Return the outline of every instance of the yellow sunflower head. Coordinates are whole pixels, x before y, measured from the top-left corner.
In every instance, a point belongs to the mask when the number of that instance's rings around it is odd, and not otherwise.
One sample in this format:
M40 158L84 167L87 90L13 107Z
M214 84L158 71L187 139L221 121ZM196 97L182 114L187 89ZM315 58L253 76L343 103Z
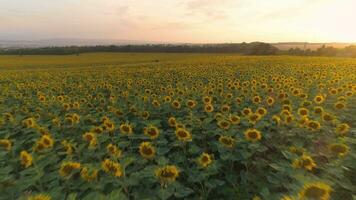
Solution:
M255 129L248 129L244 132L246 140L253 142L259 141L262 137L261 132Z

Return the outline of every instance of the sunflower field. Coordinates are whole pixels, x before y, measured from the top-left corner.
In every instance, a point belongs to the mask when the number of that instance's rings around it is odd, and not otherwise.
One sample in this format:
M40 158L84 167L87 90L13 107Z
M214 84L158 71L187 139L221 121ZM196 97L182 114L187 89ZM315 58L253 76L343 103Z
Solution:
M8 63L0 62L0 199L28 199L33 200L70 199L217 199L290 200L304 199L325 200L332 199L349 200L356 198L356 59L273 56L204 55L166 54L113 54L108 56L111 60L101 63L88 61L81 55L70 59L70 63L60 65L60 59L66 60L65 56L46 64L45 56L30 58L37 61L25 67L6 57ZM134 62L140 56L140 62Z

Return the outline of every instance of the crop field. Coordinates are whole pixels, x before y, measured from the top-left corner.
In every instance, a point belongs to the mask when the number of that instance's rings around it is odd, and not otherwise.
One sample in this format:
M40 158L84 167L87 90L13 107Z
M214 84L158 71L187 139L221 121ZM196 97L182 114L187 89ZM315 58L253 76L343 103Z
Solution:
M109 199L232 199L265 200L330 199L351 200L356 198L356 59L346 58L274 56L242 56L230 54L186 54L95 53L66 56L0 56L0 199L28 199L32 200L67 199Z

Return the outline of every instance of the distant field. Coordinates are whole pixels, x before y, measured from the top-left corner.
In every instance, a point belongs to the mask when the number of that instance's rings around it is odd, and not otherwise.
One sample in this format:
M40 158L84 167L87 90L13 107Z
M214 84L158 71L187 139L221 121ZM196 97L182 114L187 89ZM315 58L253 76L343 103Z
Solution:
M34 200L29 195L41 194L39 199L81 199L87 200L134 199L160 200L171 199L196 199L289 200L306 198L352 200L355 194L356 132L356 59L316 57L270 56L244 56L228 54L181 54L96 53L72 56L0 56L0 199Z
M81 67L104 66L117 66L130 65L134 66L143 65L155 65L164 63L167 64L171 63L192 64L209 64L216 63L232 65L235 64L252 64L261 63L262 65L271 64L299 64L304 65L310 63L325 65L329 62L336 63L355 63L355 59L345 58L331 58L307 57L285 56L243 56L236 54L206 54L172 53L84 53L86 54L74 55L26 55L22 56L8 55L0 55L0 69L45 69L49 67Z

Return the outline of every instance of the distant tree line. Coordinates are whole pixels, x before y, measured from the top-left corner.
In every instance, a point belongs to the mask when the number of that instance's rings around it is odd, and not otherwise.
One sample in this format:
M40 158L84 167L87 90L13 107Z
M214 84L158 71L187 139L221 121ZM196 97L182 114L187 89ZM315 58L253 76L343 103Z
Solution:
M329 46L327 46L323 45L323 46L315 50L311 50L309 49L303 50L299 48L292 48L287 51L281 53L284 54L292 55L309 56L331 56L348 57L352 57L356 58L356 46L353 45L345 47L346 48L336 48Z
M0 49L0 54L7 55L65 55L85 53L94 52L145 52L188 53L237 53L247 55L272 55L277 54L278 50L279 49L267 43L254 42L252 43L237 43L215 44L158 44L136 45L121 45L99 46L78 46L56 47L32 48L10 49Z

